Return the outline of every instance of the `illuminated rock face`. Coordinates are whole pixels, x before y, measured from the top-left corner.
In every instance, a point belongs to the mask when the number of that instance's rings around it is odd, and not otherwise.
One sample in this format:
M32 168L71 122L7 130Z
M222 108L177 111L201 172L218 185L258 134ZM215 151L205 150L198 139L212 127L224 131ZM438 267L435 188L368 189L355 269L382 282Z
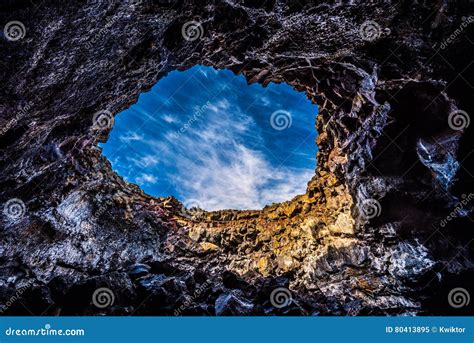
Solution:
M427 5L393 1L370 3L291 5L268 1L260 9L246 1L242 4L221 3L212 5L144 1L134 5L119 4L71 5L8 3L2 6L1 22L20 20L26 27L25 37L16 41L0 39L2 72L0 159L0 200L4 205L0 252L0 298L6 314L28 313L24 306L35 314L123 314L208 315L321 314L466 314L469 309L448 307L447 295L454 286L471 290L472 256L472 180L470 127L459 130L450 119L457 109L474 114L473 100L467 80L473 80L468 47L464 35L436 53L440 44L458 28L467 10L461 5ZM153 199L115 175L96 144L106 140L111 127L111 115L124 110L170 70L190 68L197 63L243 73L250 83L286 82L305 92L320 107L317 123L319 151L316 174L308 184L306 195L256 211L199 212L186 210L174 199ZM113 293L113 303L98 307L93 292L104 287ZM191 20L203 23L193 31L186 31ZM283 290L283 303L274 294ZM21 302L8 300L20 293Z

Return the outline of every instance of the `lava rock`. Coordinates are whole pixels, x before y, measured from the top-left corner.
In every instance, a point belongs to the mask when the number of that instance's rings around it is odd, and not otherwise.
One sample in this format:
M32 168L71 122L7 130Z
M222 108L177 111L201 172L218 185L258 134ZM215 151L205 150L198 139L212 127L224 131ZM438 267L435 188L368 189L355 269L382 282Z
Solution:
M216 315L221 316L227 316L231 315L236 316L248 315L251 314L254 306L250 300L243 298L240 292L236 291L231 291L233 292L224 293L217 298L215 304L215 311Z

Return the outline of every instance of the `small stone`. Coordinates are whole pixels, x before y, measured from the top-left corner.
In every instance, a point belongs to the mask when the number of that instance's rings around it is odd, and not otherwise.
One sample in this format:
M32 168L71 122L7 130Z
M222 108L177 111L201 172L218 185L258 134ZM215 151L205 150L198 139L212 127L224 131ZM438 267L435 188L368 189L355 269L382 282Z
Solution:
M216 245L212 243L208 242L201 242L200 245L202 250L206 252L213 252L219 250L219 247Z
M199 227L190 227L189 230L189 236L192 240L197 241L200 239L202 233L202 229Z
M330 225L329 226L329 230L333 233L335 233L354 234L354 221L352 217L351 217L349 213L340 213L337 218L335 223Z
M265 257L263 257L259 259L258 264L258 269L261 274L265 276L268 275L268 259Z
M277 260L278 264L278 268L284 272L286 272L292 269L294 264L293 258L291 256L285 255L280 255L282 256L278 256Z
M151 267L145 264L138 263L133 265L129 268L128 274L133 278L138 278L145 275L149 274L150 268Z
M232 291L232 292L221 294L217 299L215 303L215 311L217 316L223 316L228 315L232 316L241 315L250 315L254 307L254 306L249 300L244 298L238 291Z

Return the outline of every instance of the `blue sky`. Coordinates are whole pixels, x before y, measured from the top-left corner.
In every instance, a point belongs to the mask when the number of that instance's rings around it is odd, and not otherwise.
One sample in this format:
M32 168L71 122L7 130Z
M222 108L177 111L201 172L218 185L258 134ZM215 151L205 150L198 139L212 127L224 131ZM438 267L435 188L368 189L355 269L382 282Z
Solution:
M173 71L155 85L149 92L141 94L137 103L116 116L114 126L107 143L101 145L104 155L110 160L115 171L128 181L138 184L146 193L156 196L174 196L188 206L198 206L207 210L226 209L258 209L268 204L289 200L294 196L305 192L306 184L314 173L317 147L315 143L316 131L314 127L317 107L309 101L303 93L297 92L285 84L269 84L266 88L258 84L247 85L245 78L226 70L218 71L210 67L196 66L184 72Z

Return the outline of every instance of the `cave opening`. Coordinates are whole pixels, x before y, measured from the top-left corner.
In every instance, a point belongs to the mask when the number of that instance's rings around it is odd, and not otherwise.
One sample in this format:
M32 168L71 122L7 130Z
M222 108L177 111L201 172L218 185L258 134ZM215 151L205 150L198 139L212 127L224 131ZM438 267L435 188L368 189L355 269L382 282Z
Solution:
M129 182L139 185L143 191L152 196L161 197L173 196L183 203L186 208L199 208L210 211L225 209L260 209L269 204L283 202L306 192L307 183L315 173L317 148L315 122L317 107L302 93L285 83L270 83L264 87L260 84L248 84L243 75L236 75L228 70L219 70L201 65L197 65L184 71L172 71L156 83L150 91L142 93L136 103L116 116L112 130L106 143L100 143L104 155L109 159L115 172Z

